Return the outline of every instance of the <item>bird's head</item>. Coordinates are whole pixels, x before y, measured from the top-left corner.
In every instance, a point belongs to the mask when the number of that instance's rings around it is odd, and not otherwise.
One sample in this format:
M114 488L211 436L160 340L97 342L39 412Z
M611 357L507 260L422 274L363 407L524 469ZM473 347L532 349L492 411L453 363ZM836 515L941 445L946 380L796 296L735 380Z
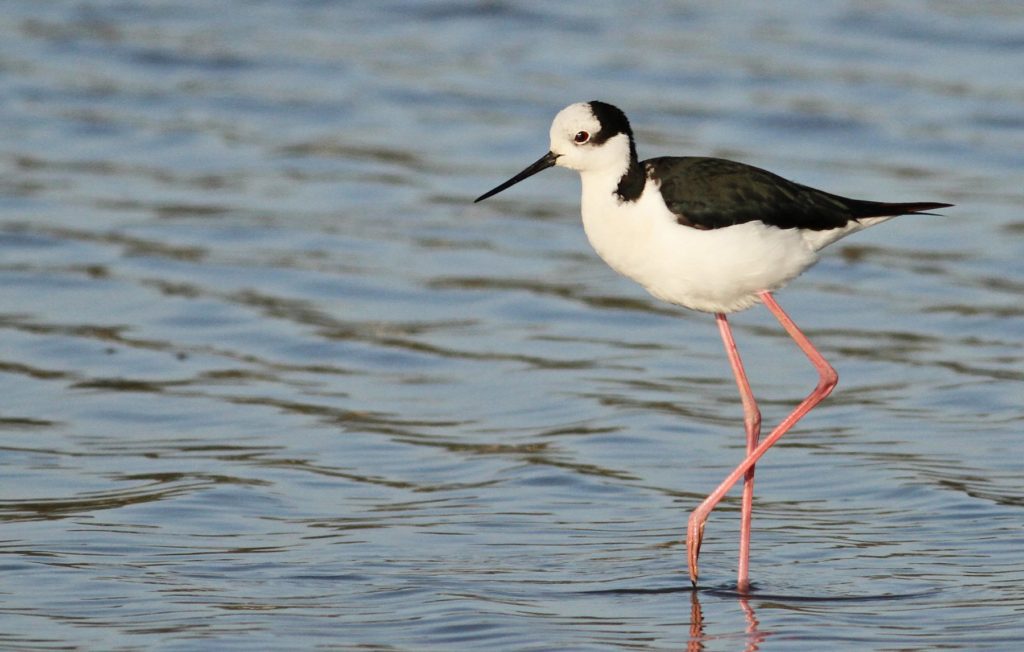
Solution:
M486 199L537 173L555 165L578 171L582 173L612 170L621 175L636 157L632 131L627 118L621 110L612 105L597 100L569 105L557 114L550 128L550 151L533 164L507 181L477 198L476 202Z

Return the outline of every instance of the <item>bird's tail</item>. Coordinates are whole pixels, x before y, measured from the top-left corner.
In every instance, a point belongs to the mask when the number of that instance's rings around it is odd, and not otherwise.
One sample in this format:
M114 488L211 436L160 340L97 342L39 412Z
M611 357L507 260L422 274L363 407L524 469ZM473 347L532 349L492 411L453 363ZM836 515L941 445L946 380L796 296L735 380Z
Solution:
M928 211L936 210L953 206L953 204L930 202L893 203L881 202L857 201L852 207L855 211L857 218L876 217L887 217L910 214L937 215Z

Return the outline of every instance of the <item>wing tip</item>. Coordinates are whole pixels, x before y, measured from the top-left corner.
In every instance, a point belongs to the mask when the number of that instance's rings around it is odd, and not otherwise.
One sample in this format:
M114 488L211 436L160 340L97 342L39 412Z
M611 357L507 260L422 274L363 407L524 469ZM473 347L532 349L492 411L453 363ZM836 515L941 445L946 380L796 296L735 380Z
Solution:
M928 212L931 211L946 208L953 207L954 204L934 202L919 202L904 205L909 209L904 214L932 215L937 216L942 215L939 213Z

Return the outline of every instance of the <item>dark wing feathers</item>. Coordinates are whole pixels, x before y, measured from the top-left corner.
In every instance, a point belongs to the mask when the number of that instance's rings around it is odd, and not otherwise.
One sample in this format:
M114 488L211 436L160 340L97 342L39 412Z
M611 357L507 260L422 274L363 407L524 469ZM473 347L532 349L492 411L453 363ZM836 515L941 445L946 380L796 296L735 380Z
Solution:
M892 216L941 208L950 205L939 203L885 203L852 199L832 194L793 182L762 169L725 159L702 157L664 157L646 160L643 164L648 175L660 182L661 193L669 209L681 224L700 229L715 229L756 220L781 228L800 228L814 230L825 230L844 226L851 220L870 217Z

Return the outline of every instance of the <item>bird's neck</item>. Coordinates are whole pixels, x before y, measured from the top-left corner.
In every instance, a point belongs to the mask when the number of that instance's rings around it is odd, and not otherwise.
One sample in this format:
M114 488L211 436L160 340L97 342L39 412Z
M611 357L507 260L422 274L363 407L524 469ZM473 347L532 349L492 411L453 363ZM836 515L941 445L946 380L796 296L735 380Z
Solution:
M639 163L634 147L631 145L631 155L628 167L619 180L615 192L621 201L636 201L642 195L646 182L646 176L643 168Z
M646 175L643 167L639 162L632 136L625 142L625 135L618 135L623 142L616 143L618 152L608 150L607 164L593 169L581 171L581 177L584 189L584 194L592 197L605 196L619 202L633 202L639 199L643 192L646 182ZM614 144L609 142L609 146Z

